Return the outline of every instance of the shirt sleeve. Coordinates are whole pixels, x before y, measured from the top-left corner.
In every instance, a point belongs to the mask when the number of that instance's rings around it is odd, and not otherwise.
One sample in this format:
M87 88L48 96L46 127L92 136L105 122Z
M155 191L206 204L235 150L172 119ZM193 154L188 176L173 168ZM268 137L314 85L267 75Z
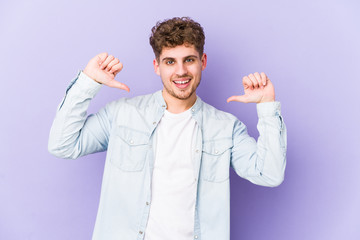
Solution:
M257 110L259 119L257 127L260 135L257 142L251 137L249 136L245 125L239 121L236 122L233 133L233 144L231 161L231 165L237 174L255 184L272 187L278 186L283 182L285 170L286 162L287 136L286 127L281 115L280 106L280 102L269 102L257 104Z
M86 75L81 71L79 71L78 75L70 84L66 91L65 96L59 106L50 131L48 146L49 153L61 158L69 158L74 159L84 155L96 152L105 151L107 148L111 123L111 109L108 105L100 110L98 113L87 116L87 110L91 100L97 93L100 89L101 85Z

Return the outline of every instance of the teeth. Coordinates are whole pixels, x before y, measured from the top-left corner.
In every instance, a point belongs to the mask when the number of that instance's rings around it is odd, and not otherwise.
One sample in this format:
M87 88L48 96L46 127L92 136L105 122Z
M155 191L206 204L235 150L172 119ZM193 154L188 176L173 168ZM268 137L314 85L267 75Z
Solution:
M184 84L189 82L191 80L188 80L184 81L173 81L177 84Z

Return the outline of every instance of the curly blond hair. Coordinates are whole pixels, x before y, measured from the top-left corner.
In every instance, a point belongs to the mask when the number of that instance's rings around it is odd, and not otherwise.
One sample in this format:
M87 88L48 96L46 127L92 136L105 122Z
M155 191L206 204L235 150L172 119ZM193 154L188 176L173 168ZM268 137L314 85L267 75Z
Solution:
M173 18L160 21L152 28L151 32L152 32L149 40L152 47L155 55L158 60L162 50L165 47L170 47L170 48L185 44L186 45L193 45L198 52L201 58L203 53L205 41L205 35L203 29L200 24L188 17L175 17Z

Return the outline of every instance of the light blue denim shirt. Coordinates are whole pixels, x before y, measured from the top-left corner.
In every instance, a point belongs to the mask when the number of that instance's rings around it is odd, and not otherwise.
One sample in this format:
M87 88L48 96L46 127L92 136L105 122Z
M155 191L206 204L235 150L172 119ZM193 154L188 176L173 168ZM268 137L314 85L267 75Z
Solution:
M153 94L131 98L123 98L108 104L97 113L87 117L87 108L91 100L102 86L81 72L68 87L65 97L59 107L51 129L48 148L51 153L57 157L74 159L84 155L107 150L99 207L92 240L139 240L144 238L151 202L151 184L154 165L153 142L154 132L167 107L160 90ZM230 236L230 200L229 171L230 165L239 176L259 185L272 187L277 186L283 181L286 162L286 129L280 113L280 103L276 102L256 104L259 118L258 127L260 135L257 142L247 134L246 126L231 114L220 111L207 104L198 97L190 111L200 130L193 155L194 171L194 178L197 183L197 191L195 212L194 239L211 240L228 240Z

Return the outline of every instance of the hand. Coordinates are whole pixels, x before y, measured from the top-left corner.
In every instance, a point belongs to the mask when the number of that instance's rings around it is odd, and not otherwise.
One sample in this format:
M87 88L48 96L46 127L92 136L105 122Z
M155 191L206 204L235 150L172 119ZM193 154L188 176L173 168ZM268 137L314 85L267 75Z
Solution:
M243 77L243 82L244 90L245 94L240 96L233 96L227 99L227 102L234 101L246 103L252 103L250 102L256 103L271 102L275 101L275 93L273 84L271 82L267 76L262 72L260 75L257 71L256 73Z
M118 59L113 56L106 53L100 53L89 61L83 72L89 77L99 83L103 84L107 86L121 89L125 90L129 92L130 90L128 86L115 80L114 79L117 74L121 71L123 67L122 63Z

